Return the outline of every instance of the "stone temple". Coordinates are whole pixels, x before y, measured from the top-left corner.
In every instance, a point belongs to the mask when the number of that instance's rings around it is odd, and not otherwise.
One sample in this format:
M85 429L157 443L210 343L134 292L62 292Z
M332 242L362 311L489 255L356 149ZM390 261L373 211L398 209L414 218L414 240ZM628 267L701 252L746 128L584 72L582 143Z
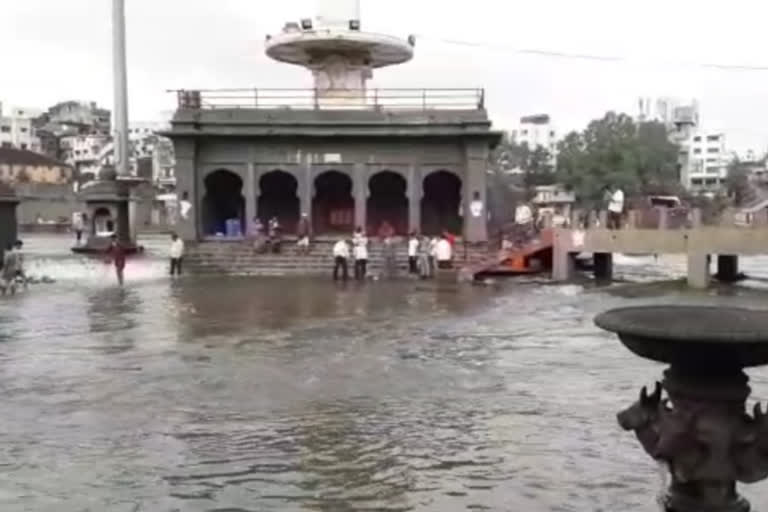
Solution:
M406 63L413 58L416 40L412 37L403 39L362 30L358 0L320 0L316 17L287 23L279 34L266 37L266 55L279 62L306 67L314 76L314 89L179 90L178 105L168 136L173 140L177 161L176 173L179 198L187 197L192 207L178 229L183 239L194 242L238 240L256 216L264 222L276 216L289 236L302 213L310 217L317 238L349 234L359 225L373 234L385 220L402 236L413 230L429 235L448 230L470 244L487 242L486 215L470 215L470 202L486 199L486 173L489 151L500 140L500 133L491 130L482 89L377 89L368 86L374 69ZM239 220L240 232L226 229L231 219Z

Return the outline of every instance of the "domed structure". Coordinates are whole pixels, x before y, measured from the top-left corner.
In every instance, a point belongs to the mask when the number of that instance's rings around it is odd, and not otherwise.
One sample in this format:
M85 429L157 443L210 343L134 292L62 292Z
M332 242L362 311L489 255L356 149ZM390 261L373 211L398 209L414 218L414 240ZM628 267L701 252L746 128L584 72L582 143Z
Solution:
M313 72L318 103L326 105L360 104L366 93L366 82L372 77L372 69L408 62L413 56L414 38L410 37L406 40L391 36L361 31L359 0L318 0L318 15L313 19L302 19L301 24L293 22L286 23L281 34L267 37L266 52L269 57L282 62L303 66Z

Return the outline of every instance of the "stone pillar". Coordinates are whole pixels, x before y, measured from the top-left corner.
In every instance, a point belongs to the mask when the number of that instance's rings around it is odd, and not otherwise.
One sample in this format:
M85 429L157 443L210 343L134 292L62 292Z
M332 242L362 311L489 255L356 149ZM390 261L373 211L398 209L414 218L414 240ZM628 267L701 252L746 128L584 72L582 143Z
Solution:
M242 228L244 234L248 234L250 226L257 214L256 172L256 169L254 163L248 163L246 171L245 188L244 192L245 202L245 224Z
M613 253L594 253L593 257L594 261L594 276L597 281L606 282L612 281L613 277Z
M571 250L570 240L563 240L564 234L572 231L556 231L553 247L553 256L552 279L556 281L564 282L572 279L575 273L575 267L574 256Z
M701 252L689 252L687 255L687 280L688 284L691 288L704 289L709 286L710 273L709 268L709 255Z
M488 159L488 147L486 142L473 142L466 142L465 153L465 176L463 190L464 234L464 240L471 243L478 242L486 242L488 238L487 231L487 201L486 170ZM482 214L478 217L472 216L470 205L476 191L484 205Z
M658 230L664 230L668 229L669 223L669 212L667 208L662 207L658 209L659 213Z
M314 185L312 182L312 165L311 160L308 159L303 168L297 169L296 177L298 184L298 191L300 202L300 215L306 214L311 224L312 218L312 200L314 193Z
M698 228L703 225L702 216L702 212L700 208L694 208L691 212L691 222L693 228Z
M716 276L719 281L726 282L736 282L739 278L738 255L718 255L717 262L717 274Z
M409 170L408 187L409 213L409 232L421 232L421 200L423 196L423 182L421 179L421 174L416 166L412 165Z
M605 210L600 210L598 214L599 223L601 229L607 229L608 225L608 212Z
M359 227L367 228L367 199L369 193L367 175L367 170L365 164L355 164L353 186L353 193L355 201L355 228Z
M204 191L199 190L196 163L197 155L196 144L193 139L182 138L173 140L176 163L175 168L176 186L179 202L179 212L176 230L179 236L186 241L197 241L200 233L199 227ZM191 205L186 219L181 216L181 204L186 194Z

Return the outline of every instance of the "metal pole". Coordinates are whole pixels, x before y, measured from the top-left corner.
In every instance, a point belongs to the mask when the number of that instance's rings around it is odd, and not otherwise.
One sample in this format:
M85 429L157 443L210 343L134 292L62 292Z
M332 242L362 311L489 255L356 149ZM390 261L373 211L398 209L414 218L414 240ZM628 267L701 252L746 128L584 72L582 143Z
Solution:
M124 0L113 0L113 69L114 91L114 120L113 124L115 168L118 176L129 176L128 106L127 87L126 40L125 11Z

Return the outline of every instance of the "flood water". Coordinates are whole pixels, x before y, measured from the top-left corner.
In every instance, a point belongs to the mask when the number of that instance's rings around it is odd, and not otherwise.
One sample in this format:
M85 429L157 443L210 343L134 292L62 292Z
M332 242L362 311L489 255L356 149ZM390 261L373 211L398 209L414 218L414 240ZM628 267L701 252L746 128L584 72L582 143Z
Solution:
M125 289L114 287L112 274L103 262L67 255L68 238L26 238L29 273L54 277L56 284L36 285L19 297L0 299L0 511L179 511L188 512L335 511L656 511L660 474L631 434L620 431L614 414L636 399L640 387L659 378L663 367L631 355L613 336L598 330L591 321L597 313L613 307L649 303L724 304L768 308L768 260L746 260L746 271L758 277L739 287L698 293L682 291L677 285L620 285L608 290L578 284L550 285L514 280L487 287L411 282L336 285L327 280L297 280L186 278L173 283L165 277L164 240L150 241L147 257L129 262ZM636 282L677 277L685 266L673 258L656 265L651 258L619 258L618 274ZM768 399L768 370L751 370L753 397ZM755 506L768 506L768 482L741 488Z

